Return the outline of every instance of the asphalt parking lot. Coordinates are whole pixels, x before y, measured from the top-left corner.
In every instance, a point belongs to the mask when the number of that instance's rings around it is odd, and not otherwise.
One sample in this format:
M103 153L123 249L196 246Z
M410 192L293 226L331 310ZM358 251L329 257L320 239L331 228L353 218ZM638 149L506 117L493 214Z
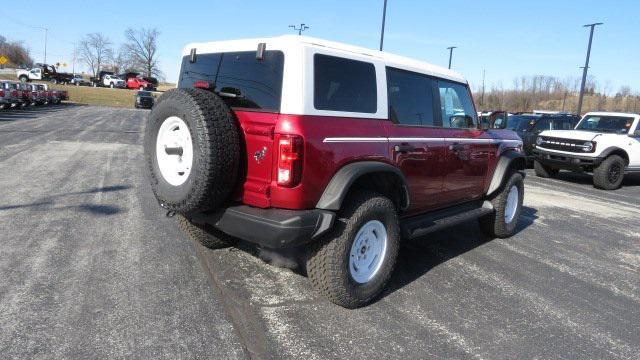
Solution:
M474 221L404 245L397 270L388 289L379 301L363 309L347 310L334 306L313 291L306 278L297 272L265 264L250 246L212 251L189 242L179 232L173 218L166 218L155 202L143 174L141 138L146 111L67 105L46 108L0 112L0 354L7 358L318 358L471 358L488 359L549 358L640 359L640 177L627 179L622 190L606 192L593 189L588 175L562 173L559 180L539 179L528 171L524 210L518 235L506 240L485 240Z

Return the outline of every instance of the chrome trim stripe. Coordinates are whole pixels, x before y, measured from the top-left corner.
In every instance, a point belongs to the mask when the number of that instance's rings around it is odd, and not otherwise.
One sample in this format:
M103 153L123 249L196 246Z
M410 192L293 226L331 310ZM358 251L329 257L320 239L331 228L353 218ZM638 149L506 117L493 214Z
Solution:
M350 143L357 143L362 142L369 143L373 142L374 143L378 143L380 142L385 143L389 142L389 139L385 137L337 137L333 138L325 138L322 143L341 143L345 142Z
M442 141L445 139L443 138L429 138L409 137L393 137L387 139L391 142L413 141L430 142Z
M404 141L409 142L413 141L426 142L446 141L455 142L468 143L491 144L505 143L506 144L513 144L517 145L521 143L519 140L484 139L472 138L433 138L411 137L393 137L389 138L383 137L332 137L323 139L323 143L373 143L396 142L400 142Z

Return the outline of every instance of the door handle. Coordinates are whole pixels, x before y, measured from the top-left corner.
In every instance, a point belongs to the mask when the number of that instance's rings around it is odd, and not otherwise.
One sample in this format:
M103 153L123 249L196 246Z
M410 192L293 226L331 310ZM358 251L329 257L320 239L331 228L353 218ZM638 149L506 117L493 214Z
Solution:
M403 144L399 145L395 145L394 148L395 151L400 153L404 153L415 150L416 149L414 146L406 144Z
M457 151L462 150L465 148L463 144L458 143L454 143L450 145L449 146L449 150L453 151Z

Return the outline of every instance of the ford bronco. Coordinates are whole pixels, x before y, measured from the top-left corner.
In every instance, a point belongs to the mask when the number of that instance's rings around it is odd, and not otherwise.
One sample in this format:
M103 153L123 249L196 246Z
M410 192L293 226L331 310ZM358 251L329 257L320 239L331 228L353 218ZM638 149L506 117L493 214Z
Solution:
M544 131L537 137L534 151L535 159L534 167L537 177L556 177L560 169L582 172L593 172L593 183L596 188L611 190L619 188L622 184L625 173L640 172L640 115L636 114L605 112L592 112L586 114L576 126L574 130L558 130Z
M284 36L272 38L189 44L184 48L178 86L162 95L152 109L145 132L145 156L152 189L161 206L178 217L180 227L193 239L211 248L227 247L239 238L269 249L295 248L305 253L304 267L313 286L333 302L349 309L368 304L382 291L394 268L401 239L420 238L433 231L479 217L482 231L491 237L510 237L516 230L524 195L522 142L512 130L481 129L467 82L461 75L446 69L391 54L303 36Z

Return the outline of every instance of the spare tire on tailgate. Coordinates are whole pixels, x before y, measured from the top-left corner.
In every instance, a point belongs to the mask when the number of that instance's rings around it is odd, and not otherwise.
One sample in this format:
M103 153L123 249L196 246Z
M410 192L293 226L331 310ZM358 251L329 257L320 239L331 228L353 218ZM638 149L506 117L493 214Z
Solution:
M238 177L240 158L240 130L235 118L224 102L214 93L200 89L173 89L163 94L150 113L145 132L144 150L151 187L157 199L164 208L181 213L186 213L211 210L218 207L227 200L235 186Z

